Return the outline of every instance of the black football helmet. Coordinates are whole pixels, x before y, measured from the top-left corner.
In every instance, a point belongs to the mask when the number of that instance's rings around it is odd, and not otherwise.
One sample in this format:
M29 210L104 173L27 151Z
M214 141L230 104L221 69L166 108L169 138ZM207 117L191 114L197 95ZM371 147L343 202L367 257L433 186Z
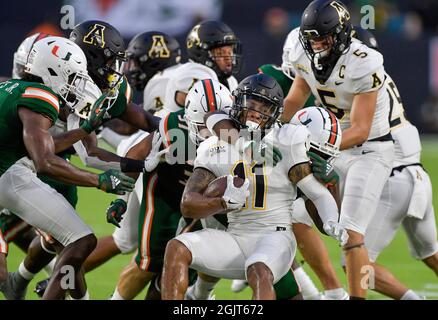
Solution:
M127 53L129 61L129 73L130 83L139 91L144 89L147 83L156 73L179 63L181 59L181 50L178 41L165 33L156 31L152 31L136 35L130 42L128 46Z
M376 38L370 31L359 26L353 26L352 37L353 37L359 40L364 43L364 44L370 48L377 50L379 50L377 40Z
M240 82L233 94L235 101L231 109L230 116L240 128L247 128L252 130L257 129L265 130L271 128L281 115L283 111L283 91L281 87L275 79L265 74L259 73L247 77ZM248 116L250 112L257 118L258 122L257 124Z
M76 25L70 34L70 40L74 41L84 52L88 63L87 69L91 77L98 87L102 90L115 87L123 77L123 72L124 62L127 61L125 44L123 38L117 29L105 22L94 20L89 20Z
M187 36L186 45L189 59L195 62L201 63L213 69L222 81L233 74L237 74L240 70L241 62L241 45L240 41L230 27L221 21L205 21L194 26ZM216 48L229 45L233 46L232 63L232 69L230 72L221 70L215 61L215 57L210 50Z
M315 76L320 83L324 83L329 77L336 63L341 55L346 53L350 47L351 41L352 26L350 19L350 14L346 6L341 2L337 0L313 0L307 7L303 13L300 28L300 41L308 57L311 61L312 66ZM323 43L323 48L317 49L311 43Z

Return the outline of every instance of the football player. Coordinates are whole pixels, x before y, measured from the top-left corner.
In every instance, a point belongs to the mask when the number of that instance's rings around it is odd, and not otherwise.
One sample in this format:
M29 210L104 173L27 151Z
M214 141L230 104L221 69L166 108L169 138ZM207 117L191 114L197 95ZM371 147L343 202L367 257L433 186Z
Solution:
M71 132L65 132L69 129L74 129L79 126L80 121L84 121L89 113L90 105L101 93L100 89L95 85L89 82L82 89L81 95L83 96L81 103L74 105L74 114L65 108L61 110L55 124L49 131L56 141L58 146L62 144L65 146L58 149L62 152L57 154L65 159L69 158L72 151L77 153L85 165L91 167L104 170L113 169L125 171L141 171L154 170L151 166L152 163L138 162L120 157L112 153L97 147L96 139L94 133L83 137L81 141L76 142L73 146L73 150L68 150L62 151L69 142L71 136ZM28 284L38 272L52 260L56 253L56 249L53 244L48 243L44 237L39 237L33 240L25 258L22 262L18 271L14 275L15 291L24 293ZM18 77L23 75L23 61L26 61L33 44L44 36L40 35L34 35L27 38L19 48L14 56L14 67L13 74ZM40 178L64 196L74 209L78 201L76 186L64 184L44 176L40 176ZM4 226L10 228L14 225L19 228L23 223L12 214L8 216L2 215L2 221ZM111 103L111 107L122 105L124 97L118 97L115 102L113 98L107 104ZM44 289L40 284L39 294L44 293Z
M178 68L174 76L169 82L166 89L166 103L163 107L168 111L173 112L178 111L184 108L185 98L189 90L197 80L208 79L212 79L218 81L224 85L232 92L237 86L237 80L232 76L240 71L241 53L241 46L240 41L231 28L221 21L204 21L194 26L187 36L186 45L189 61Z
M127 47L128 65L128 77L132 86L139 91L143 91L143 109L152 112L157 116L162 117L167 114L163 107L165 100L165 92L168 81L172 77L180 65L181 55L180 46L176 39L164 33L156 31L140 33L132 39ZM131 193L127 199L128 207L123 219L120 224L120 228L115 228L114 234L99 239L96 249L89 256L84 264L85 272L91 271L112 257L120 253L127 254L132 252L137 248L138 238L138 221L140 205L142 194L142 183L137 183L135 192ZM148 133L141 130L126 139L121 141L117 149L117 154L122 157L126 156L128 150L146 137Z
M315 0L310 3L303 14L300 28L292 30L288 36L283 51L283 68L286 73L290 71L295 74L295 79L288 95L285 100L285 111L283 119L287 121L301 108L311 92L322 105L332 111L341 122L343 133L340 149L342 154L332 163L340 176L342 199L340 222L348 231L349 239L344 248L350 299L366 299L367 287L361 284L363 268L369 265L368 253L364 244L364 237L367 226L374 216L383 187L391 172L394 153L394 148L388 120L390 103L384 84L385 74L382 55L376 51L369 48L356 39L351 38L352 27L348 10L340 1L326 0Z
M303 198L298 198L294 203L293 226L294 234L300 251L304 258L315 272L320 280L325 290L323 294L320 293L314 283L295 259L292 267L294 276L300 287L304 300L335 299L348 299L348 295L343 288L337 276L333 266L329 258L327 250L322 240L312 228L313 223L305 209ZM320 120L328 112L321 109L321 112L311 112L307 113L304 122L307 126L310 132L310 137L314 144L318 145L322 144L325 137L324 133L333 128L328 129L321 125ZM267 74L273 77L281 86L285 97L289 91L293 81L294 75L283 73L282 69L274 65L267 64L259 67L259 72ZM232 284L232 292L238 292L244 289L247 285L247 280L234 280ZM312 106L315 100L312 95L306 103L306 107ZM320 179L319 173L314 171L314 163L312 163L312 171L315 176ZM341 137L335 141L340 144ZM300 122L295 121L295 124L300 124ZM319 130L322 126L325 130ZM333 154L326 155L332 157ZM326 179L325 183L330 182Z
M365 244L375 272L375 290L395 299L421 299L421 297L398 281L385 267L376 263L377 257L392 240L401 224L407 236L411 255L416 259L421 260L438 275L438 250L437 235L434 211L432 203L432 188L429 176L421 164L421 142L417 128L407 120L401 97L393 79L386 73L385 87L389 97L391 106L389 115L391 131L395 145L395 157L391 175L384 187L377 210L379 214L374 217L367 228L365 236ZM378 45L373 33L359 27L354 27L354 36L371 48L378 50Z
M160 132L163 139L163 148L170 148L170 156L166 156L166 161L159 164L156 170L152 173L143 175L143 190L139 222L138 251L135 261L131 263L123 270L112 298L114 300L121 300L132 299L153 279L161 273L165 247L168 241L175 236L181 216L180 203L185 184L192 171L197 147L206 130L203 124L194 123L190 113L185 115L185 109L170 113L160 121ZM216 81L209 79L205 79L196 83L188 94L186 104L202 119L206 112L230 107L232 103L231 94L225 86ZM153 138L155 132L129 150L127 156L137 159L144 159L148 153L148 144ZM198 126L202 131L188 131L188 127ZM193 96L201 99L190 98L193 91Z
M295 242L291 228L290 207L295 196L297 186L313 200L325 223L332 231L337 230L331 235L340 240L345 240L345 230L339 228L337 222L337 211L336 202L331 195L311 174L307 156L308 132L304 126L287 125L278 130L267 132L275 123L282 111L283 93L277 82L267 75L257 74L246 78L240 83L235 93L235 101L232 108L231 115L242 128L249 128L253 132L269 135L282 150L283 158L274 168L271 164L254 161L253 155L243 156L236 147L212 137L201 143L195 163L195 169L188 181L182 198L181 207L183 215L190 218L203 218L229 210L227 231L208 229L179 235L167 244L162 283L162 299L182 299L187 288L189 267L215 277L234 279L243 279L247 278L255 299L275 299L274 284L289 271L295 252ZM223 197L208 198L202 194L214 178L227 175L227 186ZM246 180L241 187L235 187L233 180L234 174Z
M78 46L69 40L58 37L48 37L35 43L28 58L25 70L27 74L23 80L12 80L1 83L2 115L3 121L1 147L4 153L1 161L0 194L0 205L12 211L29 224L50 234L64 246L45 295L44 299L60 299L65 295L66 287L61 285L61 279L65 274L60 271L65 265L73 269L76 283L84 281L80 274L81 265L87 256L95 247L96 239L91 230L79 217L73 208L61 195L41 181L35 173L41 173L67 183L85 186L94 186L108 192L122 194L133 189L133 180L115 170L109 170L99 175L78 169L54 154L69 145L51 138L48 130L57 119L60 108L73 108L83 97L81 90L90 80L86 69L87 63L84 53ZM106 110L102 105L105 95L97 100L93 107L90 117L70 135L70 145L98 127ZM8 295L13 279L9 278L3 289L4 294Z

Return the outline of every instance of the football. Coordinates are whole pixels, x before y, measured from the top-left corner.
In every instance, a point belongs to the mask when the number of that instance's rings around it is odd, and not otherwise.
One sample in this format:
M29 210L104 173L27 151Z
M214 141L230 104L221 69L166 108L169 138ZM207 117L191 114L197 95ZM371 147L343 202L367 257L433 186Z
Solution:
M227 185L227 176L221 176L210 182L207 188L204 192L204 196L212 198L217 197L222 197L225 192ZM237 176L235 176L233 181L235 187L241 187L245 180Z

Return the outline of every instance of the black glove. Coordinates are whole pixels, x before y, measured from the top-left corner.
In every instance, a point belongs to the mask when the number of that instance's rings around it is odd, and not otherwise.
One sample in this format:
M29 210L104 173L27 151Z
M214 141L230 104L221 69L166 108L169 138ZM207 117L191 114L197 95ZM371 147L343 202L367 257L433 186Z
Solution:
M107 222L112 224L120 228L119 222L120 223L127 208L127 204L124 200L120 199L115 199L117 200L112 201L106 212Z

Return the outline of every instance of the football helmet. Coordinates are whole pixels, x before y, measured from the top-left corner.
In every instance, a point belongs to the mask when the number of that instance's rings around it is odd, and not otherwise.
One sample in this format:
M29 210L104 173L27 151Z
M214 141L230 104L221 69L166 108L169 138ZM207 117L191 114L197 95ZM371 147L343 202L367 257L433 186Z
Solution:
M275 79L265 74L261 73L249 76L241 81L236 89L233 93L235 100L230 113L231 117L240 128L245 128L251 131L258 130L263 130L271 128L276 122L283 112L283 91L281 87Z
M268 75L274 78L280 85L283 91L284 98L285 97L286 97L292 85L293 79L289 78L282 70L282 68L276 65L272 64L267 64L260 66L258 69L259 73L267 74Z
M43 83L53 90L57 94L59 95L62 101L61 105L69 107L72 112L74 108L84 97L84 89L88 82L92 82L87 72L87 61L83 52L75 43L68 39L60 37L50 36L35 42L29 54L25 68L25 72L42 79Z
M26 65L29 54L34 43L39 40L49 36L48 34L42 33L35 33L24 40L20 45L17 50L14 54L13 64L12 77L14 79L19 79L23 78L24 74L25 65Z
M127 51L129 67L128 66L130 82L136 89L140 91L144 89L148 81L158 72L181 62L181 50L178 41L165 33L156 31L152 31L136 35L129 43Z
M350 47L352 27L350 19L350 14L347 8L341 1L335 0L314 0L306 8L302 16L299 38L303 48L311 62L312 68L316 77L320 83L324 83L329 77L336 63L341 55L346 53Z
M74 27L70 35L70 39L78 45L84 52L88 62L88 71L92 79L102 90L107 89L113 89L119 84L123 77L124 64L127 60L125 51L126 49L123 38L117 29L105 22L94 20L90 20L81 23Z
M356 25L354 27L353 25L352 37L353 37L359 40L369 47L376 50L379 50L377 40L375 36L368 30Z
M188 93L185 102L185 118L188 125L190 139L197 145L207 138L210 134L204 122L204 116L209 112L217 110L225 110L227 113L233 103L233 99L229 90L222 84L217 81L210 79L204 79L195 83Z
M186 45L189 60L203 64L213 69L217 74L219 79L225 79L229 77L233 74L237 74L240 70L241 62L241 45L240 41L230 27L221 21L204 21L193 27L187 36ZM219 56L214 56L211 51L214 48L222 47L225 46L233 46L233 53L231 57L232 66L231 71L222 71L214 60Z
M300 125L305 125L308 129L310 133L310 141L311 149L321 156L326 159L339 156L340 152L339 150L342 137L342 132L339 121L331 111L321 107L307 107L297 112L292 118L290 122L291 124Z

